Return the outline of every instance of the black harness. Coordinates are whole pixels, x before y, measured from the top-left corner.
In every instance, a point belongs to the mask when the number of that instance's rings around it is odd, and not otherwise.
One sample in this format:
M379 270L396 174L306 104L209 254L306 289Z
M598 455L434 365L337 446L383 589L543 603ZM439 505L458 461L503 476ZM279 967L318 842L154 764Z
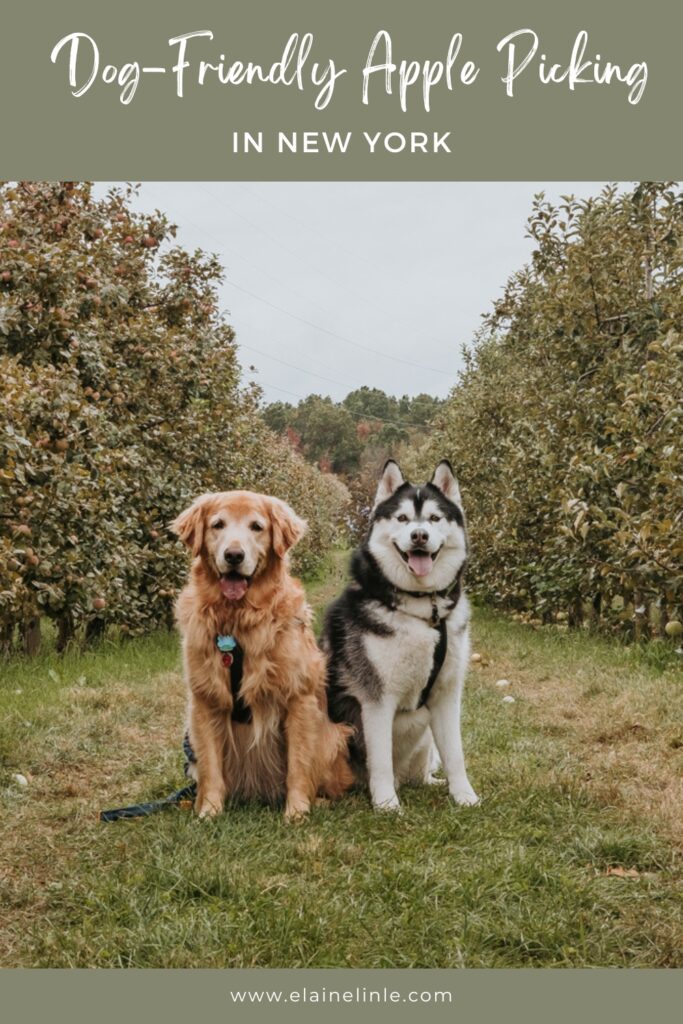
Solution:
M447 618L456 606L460 598L462 590L462 578L465 566L463 562L452 585L444 590L426 592L414 592L395 589L397 594L403 594L416 598L430 598L432 605L430 623L432 627L438 630L439 636L434 652L432 666L427 682L420 695L417 707L421 709L427 702L431 692L445 661L447 653ZM445 598L451 602L446 614L442 618L439 614L437 598Z
M196 782L192 782L163 799L100 812L100 820L105 822L149 816L162 810L188 802L193 803L197 792ZM232 720L239 723L248 723L252 721L251 709L245 702L241 693L241 685L244 668L244 650L235 639L229 650L222 653L218 641L225 638L218 637L217 642L223 663L230 674L230 683L233 702L231 716ZM190 742L189 734L186 732L183 739L183 752L185 756L184 773L188 777L191 765L196 764L196 756Z
M237 641L232 653L232 662L229 666L231 691L233 703L231 715L232 720L239 723L250 723L252 719L251 709L245 702L241 693L241 685L244 668L244 650Z
M427 703L429 696L444 663L447 652L447 633L446 618L441 619L436 627L439 632L439 637L435 649L431 671L427 682L421 693L417 707L421 708Z

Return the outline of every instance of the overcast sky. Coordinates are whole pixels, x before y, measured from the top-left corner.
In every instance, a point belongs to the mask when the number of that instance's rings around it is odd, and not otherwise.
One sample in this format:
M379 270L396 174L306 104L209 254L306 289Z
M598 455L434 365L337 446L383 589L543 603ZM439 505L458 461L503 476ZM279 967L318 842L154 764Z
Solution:
M162 209L179 227L177 241L189 250L197 247L217 253L227 274L220 298L236 331L246 378L259 380L267 400L295 401L311 393L329 394L337 401L354 388L367 384L397 395L425 392L444 397L456 378L462 344L469 342L508 278L528 260L532 246L524 231L534 193L543 189L551 200L569 192L584 197L598 192L602 183L371 183L143 182L137 205L142 210Z

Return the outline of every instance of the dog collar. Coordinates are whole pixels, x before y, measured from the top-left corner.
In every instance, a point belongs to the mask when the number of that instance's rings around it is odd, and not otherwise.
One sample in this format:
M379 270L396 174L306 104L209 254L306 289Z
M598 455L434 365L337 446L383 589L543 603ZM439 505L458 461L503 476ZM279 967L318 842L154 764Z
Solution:
M453 583L447 588L441 590L429 591L409 591L394 587L395 592L416 598L429 598L432 604L431 615L431 625L436 628L439 624L441 620L439 613L437 601L438 597L449 599L453 602L452 608L458 603L460 597L462 576L464 572L465 563L462 564Z

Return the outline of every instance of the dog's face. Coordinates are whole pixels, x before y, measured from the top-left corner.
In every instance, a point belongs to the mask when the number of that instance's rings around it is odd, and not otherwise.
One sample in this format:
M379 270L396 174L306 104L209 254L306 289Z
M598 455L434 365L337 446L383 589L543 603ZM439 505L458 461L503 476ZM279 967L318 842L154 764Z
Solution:
M283 559L288 551L303 535L306 525L288 505L278 499L245 491L233 491L203 495L176 519L171 528L183 540L196 556L200 556L208 570L218 579L223 596L230 601L241 600L254 580L264 573L274 560Z
M385 466L379 482L368 543L370 551L391 583L403 591L430 591L446 589L454 580L467 555L467 536L458 485L449 463L445 460L439 464L430 482L418 487L405 481L397 464L391 459Z

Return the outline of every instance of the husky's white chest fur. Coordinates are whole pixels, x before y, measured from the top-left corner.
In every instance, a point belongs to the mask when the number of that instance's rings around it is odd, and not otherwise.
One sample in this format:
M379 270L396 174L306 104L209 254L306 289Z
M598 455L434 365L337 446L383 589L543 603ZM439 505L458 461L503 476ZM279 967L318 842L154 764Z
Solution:
M391 635L365 634L364 641L366 654L381 679L385 693L395 695L398 711L413 711L417 708L431 675L440 638L439 626L432 623L432 602L428 600L408 597L394 610L389 610L376 603L372 606L373 615L391 630ZM442 598L436 598L436 607L440 622L445 619L447 642L445 661L434 686L444 684L456 653L456 648L465 641L469 612L467 598L463 595L449 618L447 602Z
M384 692L393 696L400 711L411 711L416 709L421 694L429 678L439 637L437 631L423 619L412 616L400 610L383 613L374 608L375 615L391 629L391 635L386 636L369 633L364 638L364 646L368 658L382 682Z

